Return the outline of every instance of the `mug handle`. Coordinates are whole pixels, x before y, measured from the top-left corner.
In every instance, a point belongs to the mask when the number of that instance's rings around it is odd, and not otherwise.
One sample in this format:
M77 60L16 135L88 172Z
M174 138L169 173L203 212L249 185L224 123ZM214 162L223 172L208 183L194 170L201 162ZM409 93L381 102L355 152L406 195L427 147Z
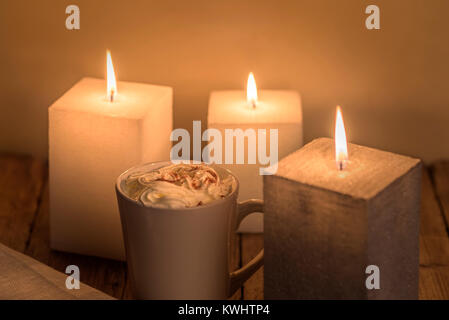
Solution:
M235 291L241 287L245 281L251 277L263 264L264 252L263 248L254 258L241 268L231 273L230 274L230 285L229 296L235 293ZM237 222L235 225L235 230L232 231L235 232L242 221L246 216L252 213L257 212L264 213L264 202L261 200L251 199L243 202L238 203L238 209Z

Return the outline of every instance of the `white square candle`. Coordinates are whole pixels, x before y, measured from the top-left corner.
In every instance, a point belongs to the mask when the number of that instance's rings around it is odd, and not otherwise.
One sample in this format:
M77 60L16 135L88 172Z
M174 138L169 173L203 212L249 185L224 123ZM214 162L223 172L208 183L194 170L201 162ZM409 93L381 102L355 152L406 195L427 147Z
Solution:
M172 88L168 87L128 82L118 82L118 93L112 103L106 97L106 80L84 78L76 84L49 108L50 208L50 225L51 245L53 249L103 257L124 260L125 254L121 225L114 190L115 181L121 172L132 166L145 162L168 160L171 144L169 137L172 130Z
M281 159L302 146L303 140L302 111L300 95L296 91L282 90L260 90L256 106L252 107L247 100L247 92L242 91L213 91L210 96L208 112L208 128L214 128L219 130L224 138L226 129L254 129L257 134L258 129L266 129L267 141L267 155L270 151L268 140L270 129L278 129L278 158ZM239 179L240 183L239 200L245 200L253 198L262 199L263 195L263 180L258 169L268 166L259 162L252 164L247 164L247 143L245 143L245 164L225 164L224 166L235 174ZM250 216L241 224L240 232L263 232L263 218L261 214L255 214ZM235 155L235 143L234 145L234 157Z

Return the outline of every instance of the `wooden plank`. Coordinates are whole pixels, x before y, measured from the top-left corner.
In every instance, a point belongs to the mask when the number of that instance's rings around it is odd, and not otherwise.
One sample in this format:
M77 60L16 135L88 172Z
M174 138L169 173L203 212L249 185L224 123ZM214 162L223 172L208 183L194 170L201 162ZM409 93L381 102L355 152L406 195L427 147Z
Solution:
M444 221L446 228L449 233L449 161L442 161L434 164L431 168L432 176L434 183L436 194L440 205L443 211L444 217Z
M66 288L65 284L67 276L25 255L11 249L3 245L0 245L0 299L71 299L111 299L113 298L83 283L80 284L80 288L75 290L70 290Z
M126 275L124 263L103 259L53 251L49 250L48 199L48 187L43 188L47 170L45 164L26 156L8 155L0 155L0 162L0 210L0 241L17 250L21 251L63 272L68 264L78 265L81 270L81 281L91 285L118 298L132 298L129 288L125 283ZM449 299L449 238L447 232L447 225L443 217L449 212L449 162L436 163L432 168L432 176L435 186L435 192L427 171L423 175L420 241L420 299ZM239 238L238 234L233 240L233 249L230 269L235 269L250 260L263 245L263 236L245 234ZM263 270L259 270L244 286L243 299L263 299ZM243 298L240 290L232 297L236 299ZM39 266L34 271L39 273Z
M421 209L420 222L420 235L429 236L438 236L447 237L447 233L442 213L441 212L439 202L431 180L432 178L429 170L424 167L422 177Z
M264 241L263 234L241 234L241 246L242 264L243 266L258 254L258 253L264 246ZM264 270L262 266L251 278L246 281L243 287L243 300L263 300L264 296L263 291Z
M116 298L122 298L125 289L126 269L125 263L106 259L55 251L51 250L49 246L49 193L47 184L43 195L41 205L38 212L30 238L29 243L25 251L25 253L59 271L64 272L68 265L77 265L80 269L80 281Z
M26 245L38 206L47 170L44 162L36 160L28 156L1 154L0 160L0 242L22 253L25 249Z
M437 197L431 181L428 170L424 170L422 184L422 198L420 234L420 264L419 299L449 299L449 238L446 229L443 217Z
M438 267L434 266L432 267L420 267L420 289L419 296L421 300L445 300L449 299L449 267Z
M440 207L431 180L428 170L424 169L422 177L422 197L420 221L420 264L424 266L437 265L449 265L449 241Z

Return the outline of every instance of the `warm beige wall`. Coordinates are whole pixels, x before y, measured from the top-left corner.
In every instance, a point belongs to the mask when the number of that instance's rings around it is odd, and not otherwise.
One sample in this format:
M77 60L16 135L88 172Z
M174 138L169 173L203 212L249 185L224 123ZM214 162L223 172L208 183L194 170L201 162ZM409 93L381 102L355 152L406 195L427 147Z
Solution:
M355 142L421 157L428 161L441 157L449 157L449 19L449 1L445 0L319 0L273 1L219 0L192 1L58 0L0 0L0 7L0 109L0 150L32 153L39 156L47 155L47 107L83 75L104 77L105 48L111 48L119 79L174 86L175 95L174 126L191 128L191 120L200 119L205 123L209 91L216 89L243 88L249 71L254 71L260 88L283 88L300 90L303 99L306 141L315 137L332 135L335 104L342 104L350 140ZM365 6L376 3L381 9L381 31L369 31L364 28ZM65 30L65 6L78 3L81 10L81 31Z

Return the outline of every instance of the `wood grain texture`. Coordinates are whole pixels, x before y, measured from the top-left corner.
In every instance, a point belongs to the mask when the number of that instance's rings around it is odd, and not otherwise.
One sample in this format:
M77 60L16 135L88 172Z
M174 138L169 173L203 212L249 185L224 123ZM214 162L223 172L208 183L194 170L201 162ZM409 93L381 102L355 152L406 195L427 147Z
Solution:
M65 284L67 276L27 256L0 244L0 289L0 299L35 299L39 300L58 299L68 300L77 299L85 299L90 300L95 299L108 300L113 298L81 282L79 290L68 290Z
M449 196L449 189L445 189L449 181L449 176L445 170L441 170L442 164L436 164L436 166L431 168L429 176L429 170L424 170L422 184L422 202L420 232L420 264L419 299L449 299L449 239L442 210L442 205L441 198Z
M44 162L36 160L27 156L1 154L0 160L0 242L18 251L23 252L27 244L29 238L30 232L39 204L44 181L46 178L47 168Z
M241 245L242 265L244 265L257 255L264 246L264 241L263 234L241 234ZM264 269L262 266L255 274L244 283L243 290L243 300L264 300L263 287L263 275Z
M48 183L42 197L42 201L35 220L34 226L31 232L29 243L25 251L25 253L59 271L64 272L67 265L77 265L80 269L80 280L84 283L100 290L118 299L122 298L125 288L126 271L126 266L124 262L88 256L79 255L51 250L49 246L49 202Z
M125 264L109 260L52 251L49 249L48 234L48 192L45 163L37 161L25 156L7 155L0 155L0 216L0 242L26 254L60 271L64 271L68 264L79 264L81 271L81 281L99 290L108 293L117 298L132 299L127 280ZM422 186L422 203L420 233L420 266L419 299L449 299L449 238L444 216L449 208L449 178L448 161L432 165L429 176L427 169L423 171ZM234 250L230 264L236 269L256 254L263 244L263 235L254 235L244 234L233 238ZM262 299L263 295L263 271L259 271L245 283L243 289L236 292L232 299ZM24 257L29 262L30 270L46 279L47 273L46 268L32 259ZM0 273L6 281L0 283L0 288L21 283L10 281L14 276L14 269L8 268L8 272ZM42 298L48 293L56 293L59 298L73 299L65 293L52 288L44 292ZM65 275L60 273L61 278L54 281L56 287L64 285ZM26 290L18 294L17 298L27 297ZM12 251L12 256L18 252Z
M436 195L440 205L443 215L445 226L448 233L449 233L449 161L442 161L434 164L431 168L432 175L435 188Z

